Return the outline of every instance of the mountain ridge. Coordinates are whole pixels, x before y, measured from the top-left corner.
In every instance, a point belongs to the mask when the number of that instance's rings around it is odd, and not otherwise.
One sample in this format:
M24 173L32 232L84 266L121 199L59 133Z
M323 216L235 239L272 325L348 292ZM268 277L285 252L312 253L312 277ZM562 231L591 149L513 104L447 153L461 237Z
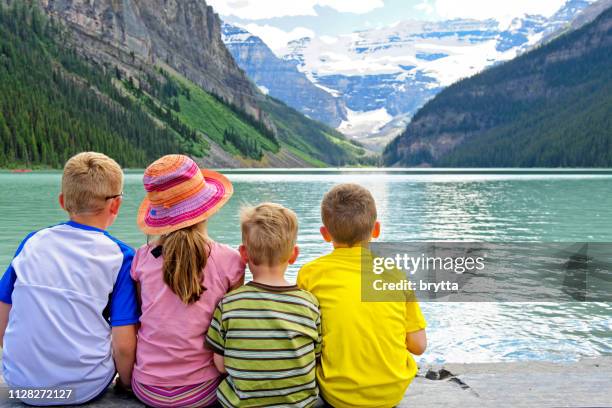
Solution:
M488 69L476 75L453 84L427 103L415 114L406 131L387 146L383 155L384 164L391 166L408 166L507 167L608 166L612 164L612 125L609 120L612 109L612 58L612 8L609 8L590 23L576 30L568 32L548 43L523 54L515 59Z
M240 67L244 70L249 78L265 93L283 101L290 106L300 111L309 117L334 127L339 126L342 121L346 119L346 106L342 100L322 89L313 83L291 63L278 58L261 39L244 29L224 22L222 26L223 41Z
M347 135L363 143L380 148L403 130L402 126L427 101L451 83L479 72L485 68L513 58L523 52L554 37L555 33L565 30L574 18L593 4L593 0L569 0L550 17L535 15L524 15L504 23L494 20L457 19L433 22L423 21L402 21L390 27L362 30L334 37L306 37L289 42L283 50L274 50L282 60L291 64L315 84L343 100L347 108L347 116L337 128ZM247 71L257 84L257 67L251 67ZM299 102L293 94L291 105L299 109ZM237 59L242 68L248 68Z

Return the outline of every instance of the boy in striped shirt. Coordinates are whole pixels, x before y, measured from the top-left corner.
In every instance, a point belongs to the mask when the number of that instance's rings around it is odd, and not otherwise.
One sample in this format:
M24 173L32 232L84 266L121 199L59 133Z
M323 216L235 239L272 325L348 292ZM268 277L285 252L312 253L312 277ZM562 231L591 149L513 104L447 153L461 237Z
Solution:
M320 314L317 299L311 294L286 281L284 275L288 265L294 263L299 253L296 245L298 224L295 213L277 204L265 203L242 211L241 220L243 245L239 249L253 276L253 280L240 288L227 294L218 305L206 337L207 345L215 352L214 361L218 371L229 374L217 389L218 400L225 407L248 407L277 406L312 407L317 400L318 390L315 378L316 360L320 353Z

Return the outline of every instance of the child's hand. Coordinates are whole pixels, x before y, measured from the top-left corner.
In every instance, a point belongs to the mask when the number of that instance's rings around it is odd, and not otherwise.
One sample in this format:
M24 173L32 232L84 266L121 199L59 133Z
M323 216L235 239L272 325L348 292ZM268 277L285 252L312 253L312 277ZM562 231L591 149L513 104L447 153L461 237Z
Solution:
M216 353L214 353L213 358L214 364L217 369L220 373L224 374L228 373L224 366L224 356Z
M133 393L131 386L128 386L124 384L122 380L118 377L115 382L114 389L115 393L121 395L132 395Z

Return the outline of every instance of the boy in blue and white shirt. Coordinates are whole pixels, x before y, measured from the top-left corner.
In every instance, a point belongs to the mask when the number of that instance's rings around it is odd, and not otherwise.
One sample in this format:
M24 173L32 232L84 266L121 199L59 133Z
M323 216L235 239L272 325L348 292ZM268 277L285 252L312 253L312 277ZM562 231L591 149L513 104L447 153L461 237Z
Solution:
M66 163L62 180L62 191L59 198L60 204L69 214L70 221L32 233L23 240L13 260L0 281L0 339L3 345L3 373L5 381L25 403L37 405L84 404L102 394L118 372L120 384L129 387L135 356L137 326L139 318L135 286L130 276L134 250L104 231L116 220L122 200L123 174L118 164L110 158L98 153L88 152L76 155ZM62 400L59 395L68 396L67 392L50 394L53 398L29 398L20 390L37 388L71 392L69 400Z

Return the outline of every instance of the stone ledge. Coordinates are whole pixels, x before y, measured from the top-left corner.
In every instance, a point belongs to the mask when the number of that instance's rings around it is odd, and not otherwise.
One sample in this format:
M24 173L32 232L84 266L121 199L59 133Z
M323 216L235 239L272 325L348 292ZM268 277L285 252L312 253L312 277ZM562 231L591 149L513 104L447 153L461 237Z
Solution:
M421 369L398 408L456 407L468 408L505 407L527 408L538 407L572 407L583 406L612 407L612 356L581 360L570 363L531 362L488 363L480 364L448 364L438 367L425 367ZM102 408L125 407L145 407L134 398L116 394L113 389L109 389L102 399L84 406ZM3 400L0 407L26 407L22 404Z

